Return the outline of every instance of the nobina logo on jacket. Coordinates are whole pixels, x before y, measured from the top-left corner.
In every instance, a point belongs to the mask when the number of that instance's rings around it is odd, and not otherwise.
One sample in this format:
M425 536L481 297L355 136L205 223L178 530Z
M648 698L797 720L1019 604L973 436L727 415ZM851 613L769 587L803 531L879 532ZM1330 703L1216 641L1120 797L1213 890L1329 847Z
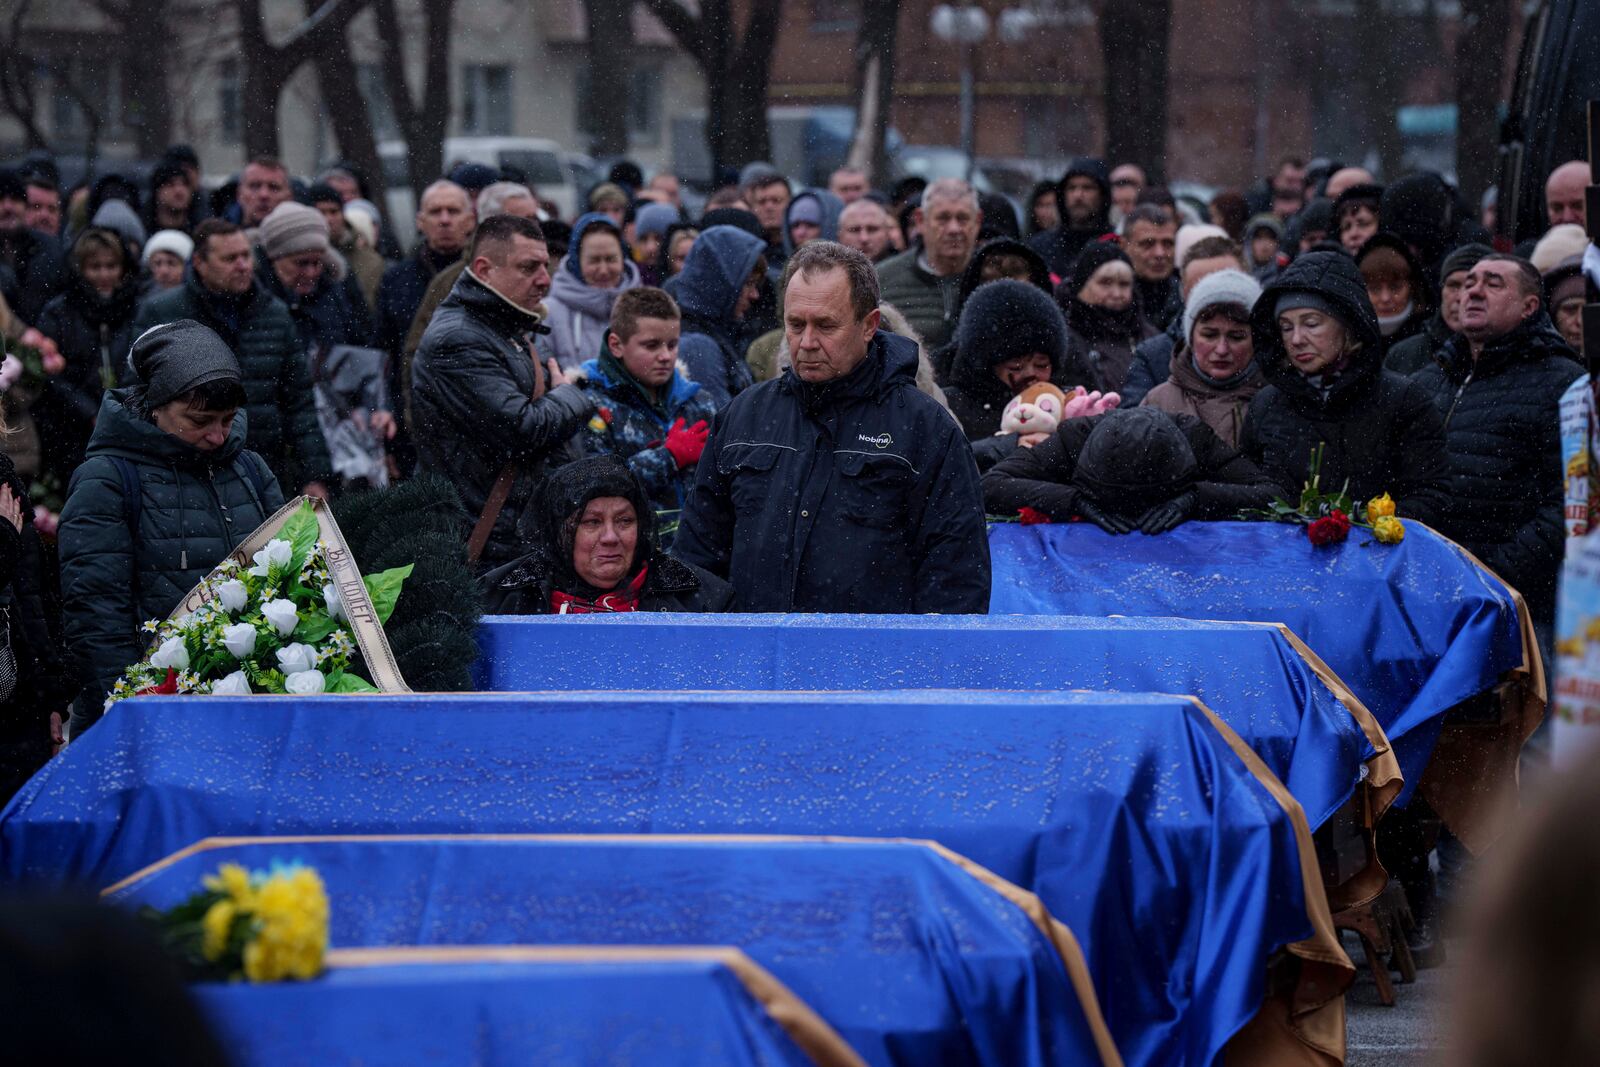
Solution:
M893 442L892 436L887 433L882 433L876 436L870 436L863 434L858 434L858 441L864 443L873 445L881 450L889 447Z

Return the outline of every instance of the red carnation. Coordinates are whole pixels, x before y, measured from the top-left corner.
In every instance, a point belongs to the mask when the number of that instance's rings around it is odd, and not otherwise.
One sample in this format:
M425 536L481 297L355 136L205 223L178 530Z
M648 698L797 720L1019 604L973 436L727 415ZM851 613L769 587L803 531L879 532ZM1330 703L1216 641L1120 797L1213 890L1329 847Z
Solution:
M1024 506L1019 509L1019 520L1021 525L1050 524L1054 521L1044 513L1031 507Z
M134 695L175 695L178 691L178 674L176 669L168 667L165 680L157 685L149 686L137 691Z
M1307 535L1313 545L1321 547L1342 542L1347 539L1351 526L1348 516L1336 508L1329 515L1310 523L1307 529Z
M613 414L610 408L601 406L596 410L602 421L608 425L612 423L613 419Z

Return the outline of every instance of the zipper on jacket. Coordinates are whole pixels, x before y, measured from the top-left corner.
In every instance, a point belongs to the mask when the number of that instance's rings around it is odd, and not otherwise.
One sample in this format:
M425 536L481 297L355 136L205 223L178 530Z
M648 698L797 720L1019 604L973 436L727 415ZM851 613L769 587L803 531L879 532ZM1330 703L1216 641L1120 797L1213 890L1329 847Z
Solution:
M1444 418L1444 427L1447 431L1453 415L1463 395L1465 390L1472 381L1475 370L1475 366L1462 382L1455 392L1452 402Z

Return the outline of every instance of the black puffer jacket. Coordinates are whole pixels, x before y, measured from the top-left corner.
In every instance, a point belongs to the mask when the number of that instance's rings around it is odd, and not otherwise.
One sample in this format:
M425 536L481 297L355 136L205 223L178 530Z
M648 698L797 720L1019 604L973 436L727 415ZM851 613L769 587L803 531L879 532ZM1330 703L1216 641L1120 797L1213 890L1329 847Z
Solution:
M191 318L214 330L238 356L246 398L249 432L248 447L265 459L280 481L297 489L310 481L332 481L331 463L319 424L307 362L292 319L285 305L256 282L247 296L239 301L205 290L190 267L183 285L152 297L143 304L133 326L134 338L152 326Z
M48 464L66 480L81 462L106 388L121 384L127 371L126 360L134 337L133 324L137 309L138 281L131 277L109 296L105 298L76 275L71 286L45 306L36 325L42 333L54 340L67 365L64 373L49 380L46 390L31 410L38 421Z
M733 591L726 581L660 552L653 508L642 486L624 461L614 456L598 456L571 463L553 472L541 488L536 505L535 542L533 550L519 560L486 574L483 580L491 614L547 614L552 612L552 594L557 590L592 602L610 590L593 589L578 576L572 566L576 519L590 502L601 497L620 497L632 501L638 521L635 560L620 588L636 580L641 565L647 567L636 610L654 612L720 612L728 609Z
M1240 448L1289 494L1297 497L1308 478L1313 453L1324 444L1320 484L1327 493L1346 485L1353 500L1362 501L1387 492L1393 496L1402 516L1435 525L1445 510L1448 469L1441 418L1426 387L1382 370L1383 348L1377 320L1355 261L1341 252L1312 252L1295 259L1264 292L1251 315L1256 356L1269 384L1252 399ZM1348 367L1324 391L1291 366L1278 329L1275 309L1279 296L1296 291L1315 293L1340 311L1340 318L1361 346Z
M737 610L759 612L986 613L990 589L989 553L977 469L958 423L916 386L917 346L908 339L878 331L861 366L842 379L819 386L801 382L792 370L743 392L717 416L674 545L673 554L732 582Z
M1385 359L1385 370L1406 377L1412 376L1425 368L1435 364L1441 351L1454 334L1445 324L1441 313L1433 313L1420 331L1388 347Z
M0 261L9 267L11 273L0 275L11 288L0 287L13 312L25 322L35 325L45 305L67 287L69 281L66 255L59 238L35 230L21 229L0 240Z
M1011 515L1028 506L1061 523L1080 515L1079 503L1086 496L1104 508L1137 518L1148 509L1191 489L1197 498L1191 517L1203 520L1232 520L1242 510L1266 506L1276 493L1276 486L1252 463L1220 439L1198 418L1146 409L1134 409L1065 421L1050 438L1029 449L1018 448L983 476L985 505L992 514ZM1112 437L1088 448L1091 434L1104 424Z
M535 490L547 471L584 455L577 433L596 411L590 398L576 385L562 384L533 399L537 374L542 388L549 378L547 369L533 360L531 334L540 317L510 302L466 269L432 318L412 363L414 434L420 471L440 474L455 486L472 524L476 523L502 470L512 461L517 465L516 477L479 562L484 569L511 561L524 554L528 535L519 528L530 518Z
M284 287L269 262L257 268L257 280L274 296L285 304L294 323L303 352L319 346L325 351L337 345L367 346L372 343L373 329L366 302L353 276L336 278L326 270L310 293L301 296Z
M105 396L86 459L72 479L59 530L65 634L87 688L81 710L85 724L99 717L103 697L123 670L144 655L140 626L149 619L165 619L183 596L285 501L262 457L245 449L246 415L240 412L222 449L208 453L193 448L129 408L138 405L137 390L116 390ZM138 479L137 538L133 535L118 459L131 463Z
M1542 309L1509 334L1486 344L1475 363L1465 337L1453 337L1441 351L1442 364L1426 367L1410 380L1430 394L1443 416L1450 467L1448 505L1436 524L1525 595L1536 619L1553 619L1556 581L1562 558L1564 537L1559 405L1562 394L1584 371Z

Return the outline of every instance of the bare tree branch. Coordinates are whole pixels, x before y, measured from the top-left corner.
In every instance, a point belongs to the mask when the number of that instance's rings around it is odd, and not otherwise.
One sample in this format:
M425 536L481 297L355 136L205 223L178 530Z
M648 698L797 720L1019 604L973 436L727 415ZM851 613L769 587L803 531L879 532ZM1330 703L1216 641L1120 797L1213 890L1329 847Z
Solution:
M640 0L645 8L660 21L686 51L704 68L706 62L706 53L702 23L677 0Z

